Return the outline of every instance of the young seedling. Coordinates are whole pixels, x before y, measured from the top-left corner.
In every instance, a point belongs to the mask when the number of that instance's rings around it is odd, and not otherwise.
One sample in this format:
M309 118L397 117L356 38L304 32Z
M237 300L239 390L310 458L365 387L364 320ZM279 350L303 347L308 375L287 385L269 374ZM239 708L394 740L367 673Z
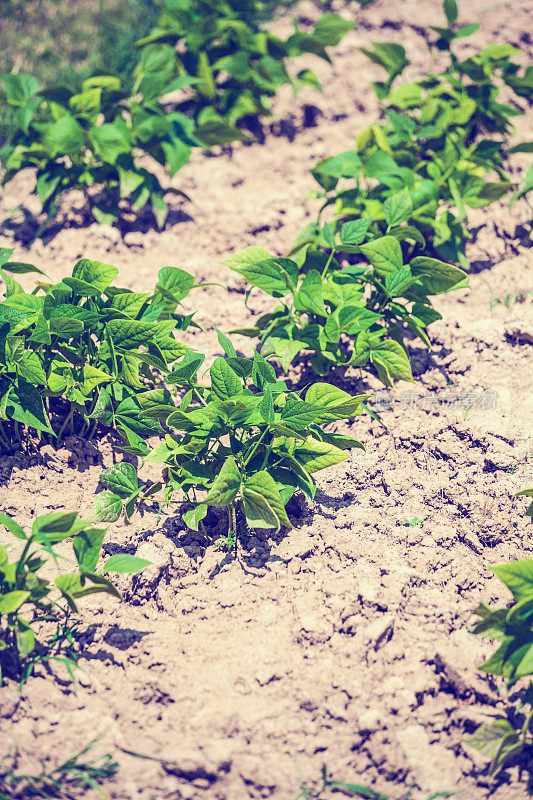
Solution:
M331 796L331 790L336 794L336 790L340 790L340 794L351 797L364 798L367 800L392 800L389 796L359 784L341 782L329 777L327 769L324 764L321 773L321 778L317 785L311 786L303 784L300 791L295 800L325 800ZM436 800L439 798L448 798L454 796L456 792L443 791L431 794L426 800ZM402 800L410 800L413 790L419 788L415 782L403 796Z
M97 792L103 797L108 797L102 791L101 784L110 779L116 774L119 765L108 752L89 760L85 757L95 745L94 740L77 753L50 770L46 770L43 763L41 773L36 775L20 773L7 763L7 757L0 764L0 800L12 800L16 798L33 797L49 800L53 798L73 798L73 792L84 791L91 789ZM18 752L9 760L16 761Z
M36 235L41 235L54 220L63 196L76 188L84 194L87 213L100 223L112 223L123 216L124 211L150 210L158 227L163 228L169 212L168 197L174 195L188 199L180 189L162 185L151 163L163 165L173 177L187 162L194 147L205 148L251 138L235 124L243 118L254 118L269 113L270 100L282 85L321 87L315 72L303 68L294 79L288 74L286 61L310 52L328 61L327 47L336 45L354 24L330 12L324 14L310 33L297 28L285 41L265 28L260 18L269 5L257 0L243 3L238 0L168 0L163 5L157 29L138 43L141 49L132 77L98 73L84 80L81 87L51 85L42 87L33 75L14 72L0 74L8 131L0 145L3 185L28 166L36 173L35 191L46 218ZM168 101L179 91L186 97L182 102Z
M101 570L96 571L106 529L93 527L91 523L79 519L76 512L56 512L36 518L29 534L7 514L0 512L0 524L16 541L16 558L10 562L8 547L0 544L0 682L2 678L2 664L10 663L20 677L22 686L31 674L36 663L54 661L63 663L74 681L72 667L76 665L70 619L72 614L78 614L77 600L92 593L106 593L121 599L121 595L106 575L110 573L136 573L150 562L130 555L115 555L106 560ZM57 621L57 633L44 646L37 640L37 630L42 621ZM40 576L41 569L52 559L59 572L53 582ZM68 560L56 552L56 546L67 539L71 539L73 558ZM75 571L59 573L60 561L75 562Z
M204 360L202 354L188 353L186 362L170 376L173 382L187 390L179 405L165 420L170 432L144 460L164 464L164 497L168 504L175 496L192 507L182 516L189 529L198 530L210 507L225 508L228 520L227 543L236 543L244 527L280 530L280 526L291 527L285 506L297 489L311 499L315 492L314 472L348 459L350 449L363 446L352 437L323 430L325 424L359 415L365 395L353 397L328 383L315 383L302 392L289 391L285 382L278 379L272 366L256 352L253 360L237 356L229 339L219 332L219 339L227 357L216 358L209 370L210 381L205 385L198 382L197 373ZM113 513L118 502L107 493L105 498L96 500L97 514ZM129 485L134 488L133 473L128 465ZM133 502L126 512L131 516Z
M5 298L0 304L0 447L7 449L21 444L25 431L34 431L43 440L58 444L68 435L74 433L91 440L98 425L113 428L121 434L125 447L134 452L146 452L145 437L160 430L159 418L172 409L169 393L159 381L184 357L187 348L175 338L175 332L185 330L191 323L193 315L183 316L177 312L178 306L196 284L193 275L171 266L160 269L154 292L134 292L112 285L119 271L111 265L86 259L77 262L71 274L57 284L47 282L42 272L32 265L9 261L12 250L0 250L0 274L5 284ZM32 293L27 293L13 276L28 271L42 276Z
M139 486L137 472L134 466L126 462L120 462L103 472L100 477L100 481L109 489L97 495L93 507L93 516L96 521L113 522L119 519L123 513L127 524L136 507L155 494L161 489L163 484L159 482L146 486Z
M315 195L323 200L318 220L319 227L310 224L301 234L300 240L320 241L320 221L323 210L333 207L335 218L333 225L335 233L350 219L356 226L369 222L367 232L362 228L360 243L393 226L405 225L402 235L421 245L427 253L468 267L464 246L470 235L467 227L468 209L484 207L511 193L513 186L506 173L507 157L514 152L532 152L533 146L530 141L510 148L507 142L513 116L524 113L516 101L513 105L500 102L499 93L503 83L519 100L530 97L533 89L533 66L521 71L512 58L521 52L507 44L493 44L461 61L451 50L454 42L475 32L480 25L457 26L457 5L447 1L444 8L448 26L431 28L439 37L428 47L449 53L449 63L443 72L432 74L417 82L394 85L409 63L404 46L395 43L373 42L371 48L362 48L363 52L386 71L388 80L372 84L382 105L382 119L358 133L355 151L348 151L319 162L311 172L322 189ZM521 190L514 195L514 200L531 190L533 166Z
M504 679L507 692L523 680L527 682L527 688L522 692L517 713L499 717L489 724L482 725L467 741L489 759L489 774L495 777L519 756L525 746L533 743L530 727L533 717L533 620L533 559L526 559L492 567L495 573L510 590L513 596L513 603L508 607L494 609L483 603L474 611L480 619L473 631L478 635L498 642L498 648L481 667L484 672ZM529 492L533 490L525 490L522 494Z
M463 285L467 275L459 268L428 256L412 255L411 230L395 224L383 237L378 230L371 231L371 219L362 219L344 224L338 236L326 222L322 229L320 242L316 245L306 241L297 248L293 259L273 257L261 248L249 247L224 262L247 280L249 284L280 300L282 304L260 318L253 328L239 329L235 333L259 338L262 356L277 358L285 371L302 354L309 354L311 367L318 375L325 376L333 368L355 366L375 370L383 384L391 387L396 380L412 381L410 361L403 343L405 337L418 337L429 348L430 344L426 331L427 326L441 317L431 306L431 297Z
M194 147L210 146L248 137L235 128L223 124L204 132L189 118L180 112L167 110L159 100L161 96L190 85L191 81L187 76L171 77L159 57L142 57L136 69L136 84L130 89L121 77L114 75L95 75L84 81L81 90L65 86L40 87L36 78L27 74L3 73L0 78L5 104L12 112L11 135L0 151L3 186L28 166L35 171L36 180L34 189L46 218L36 235L41 235L53 221L64 195L76 188L84 193L87 212L98 222L110 224L120 218L126 208L138 211L146 208L151 211L158 227L164 226L169 210L166 198L172 195L188 199L180 189L162 186L154 171L147 168L151 159L168 168L171 178L187 162Z

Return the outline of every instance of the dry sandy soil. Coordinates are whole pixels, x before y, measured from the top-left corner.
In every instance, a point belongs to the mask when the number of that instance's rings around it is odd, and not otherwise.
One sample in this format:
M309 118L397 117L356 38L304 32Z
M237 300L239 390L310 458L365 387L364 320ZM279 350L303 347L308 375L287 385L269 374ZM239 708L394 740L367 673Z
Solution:
M412 800L443 790L459 791L463 800L518 800L527 796L533 759L530 753L491 784L484 763L463 741L486 717L504 708L490 681L475 669L491 649L468 632L476 604L509 599L489 565L531 555L531 527L523 514L527 503L511 500L512 493L533 483L533 421L531 368L533 271L527 236L528 204L521 200L511 212L503 205L473 219L471 287L438 300L444 320L432 326L433 354L415 352L416 382L374 397L386 429L365 415L341 427L367 445L347 462L320 474L316 502L301 506L296 529L273 538L257 535L234 558L185 528L175 511L149 508L129 527L117 523L108 534L107 552L127 551L146 557L154 564L134 578L122 578L125 602L87 601L80 636L82 671L78 687L38 672L20 694L10 681L0 692L0 756L18 745L20 770L28 772L41 757L49 768L97 736L100 748L118 754L119 772L105 788L115 800L295 798L302 783L317 780L323 762L338 779L363 783L399 800L415 782ZM76 213L68 208L63 228L48 242L16 251L58 280L82 254L118 265L123 284L143 291L162 265L182 266L200 278L225 283L229 291L210 286L190 296L204 330L193 341L212 356L219 347L209 323L227 329L247 323L264 305L253 297L251 313L244 308L242 284L220 264L233 251L254 243L282 254L317 207L306 195L314 186L308 170L317 159L350 148L356 132L377 114L369 82L379 74L357 49L371 39L397 40L409 46L414 75L429 67L421 27L441 20L440 2L382 2L356 14L361 23L335 51L332 67L319 64L325 94L303 92L296 102L282 96L275 107L279 117L262 145L239 146L211 158L197 154L177 178L194 202L177 210L164 233L131 231L123 238L112 228L75 226ZM34 515L66 507L89 512L102 468L114 460L110 442L86 445L70 439L58 453L46 447L38 458L15 454L0 459L0 507L27 524ZM529 1L472 0L463 6L465 21L484 21L477 43L510 42L531 53ZM27 181L21 179L3 194L3 209L28 200ZM316 125L304 127L305 104L317 106ZM354 373L349 389L380 388ZM119 746L152 757L142 761L118 751Z

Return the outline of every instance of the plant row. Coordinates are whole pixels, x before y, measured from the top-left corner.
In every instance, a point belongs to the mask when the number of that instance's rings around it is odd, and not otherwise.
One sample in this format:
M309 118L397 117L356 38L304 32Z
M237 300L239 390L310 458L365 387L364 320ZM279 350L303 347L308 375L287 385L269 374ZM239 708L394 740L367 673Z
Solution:
M3 449L38 446L37 440L59 444L71 433L88 440L105 429L117 432L121 451L162 466L160 482L140 481L135 466L123 461L101 474L105 490L96 495L90 523L67 511L37 518L29 534L4 513L0 521L14 539L15 559L0 547L0 659L5 669L25 681L39 661L61 660L70 671L77 664L71 618L79 598L96 591L120 596L107 574L138 571L148 562L127 556L112 556L97 570L106 530L98 524L131 517L142 502L160 495L166 503L180 503L184 522L191 529L208 531L226 514L225 546L231 547L250 530L290 528L291 500L297 491L313 499L317 471L348 459L352 450L363 446L353 437L328 429L328 424L352 418L364 411L368 394L354 395L315 377L303 386L283 376L297 360L320 378L352 366L370 371L389 387L397 380L412 380L408 343L416 337L430 348L427 326L441 317L431 304L434 296L466 285L467 207L480 208L510 193L521 194L506 177L506 158L512 150L530 152L530 142L509 149L510 118L520 110L497 99L501 83L521 99L529 93L532 69L522 72L510 59L516 52L506 46L490 47L461 61L451 51L452 42L472 32L472 26L457 27L454 0L445 0L448 27L437 29L436 49L447 61L447 69L416 84L393 85L408 63L402 46L375 42L368 55L387 70L388 80L374 86L383 105L383 119L358 135L356 149L319 163L312 172L321 187L322 208L317 223L303 231L288 257L273 256L260 248L247 248L225 262L253 288L265 292L279 303L251 328L233 331L259 340L253 358L240 357L229 335L216 331L223 354L205 368L205 355L185 346L178 338L195 320L181 312L181 303L198 285L191 274L169 266L161 269L151 292L133 292L116 285L117 268L85 258L77 262L71 274L55 284L31 264L11 261L12 250L0 251L0 272L6 288L0 307L0 443ZM138 103L151 93L152 112L166 124L185 119L192 137L200 130L227 130L239 120L243 108L219 80L232 71L209 53L217 94L210 104L198 85L209 73L199 44L197 61L182 54L195 51L191 42L184 51L169 13L183 14L171 5L143 52L131 96ZM501 646L482 668L507 680L509 688L531 673L532 564L529 560L494 568L516 598L510 610L479 607L477 633L497 640ZM530 710L521 719L503 718L477 732L471 742L489 757L495 774L529 743ZM116 179L137 169L121 157L119 128L132 125L131 105L120 123L108 116L102 124L99 105L94 116L94 131L75 120L94 146L102 127L116 147ZM56 117L53 125L68 142L76 100L64 115L59 96L35 103L23 87L16 114L43 114L43 101ZM171 109L159 101L166 90L188 84L199 96ZM84 89L85 102L113 91L113 75ZM89 164L60 152L53 159L63 169ZM36 642L34 625L53 624L49 640ZM34 289L28 293L16 277L30 272L38 276ZM59 573L52 583L38 573L52 559ZM188 35L207 36L193 14ZM69 573L58 570L70 539ZM24 84L3 79L15 95ZM46 189L48 178L39 170L37 183ZM326 209L335 211L331 221L321 220ZM531 688L522 703L533 705ZM154 448L146 440L159 436Z
M337 44L353 24L330 12L325 12L309 32L296 25L293 34L282 39L269 31L260 19L274 4L254 0L244 3L234 0L185 0L179 3L165 1L156 30L138 44L139 57L132 75L96 74L86 79L81 87L62 85L41 86L33 75L14 73L0 75L4 91L0 149L4 185L28 166L37 171L34 190L47 217L41 232L55 215L64 194L74 189L83 191L87 207L97 221L109 223L121 217L125 208L150 209L159 227L163 227L168 214L168 195L184 193L159 181L157 163L174 176L188 160L194 148L205 148L251 138L237 123L270 113L271 100L281 86L289 83L295 91L303 85L321 89L316 74L307 68L291 77L287 63L309 52L329 62L328 48Z
M358 133L355 149L320 161L311 172L322 189L313 195L323 200L317 221L303 228L287 258L276 258L259 248L248 248L225 262L255 288L282 302L250 327L235 332L258 339L261 354L278 359L285 371L295 362L309 359L314 372L324 377L332 368L361 367L375 371L385 385L412 379L407 344L417 338L430 348L426 327L441 318L430 302L433 296L467 285L465 245L469 238L467 208L483 208L512 193L511 202L533 188L533 165L520 189L507 176L509 154L533 151L532 141L509 147L512 117L522 113L533 88L533 66L522 71L511 59L520 52L509 45L491 45L461 61L452 51L452 44L477 31L478 25L457 26L457 6L451 1L445 4L448 28L433 28L438 37L429 47L441 55L444 69L416 83L394 84L409 63L403 45L376 41L366 55L387 71L387 80L373 85L382 104L382 119ZM504 104L499 96L503 86L513 102ZM323 221L324 212L332 210L330 221Z

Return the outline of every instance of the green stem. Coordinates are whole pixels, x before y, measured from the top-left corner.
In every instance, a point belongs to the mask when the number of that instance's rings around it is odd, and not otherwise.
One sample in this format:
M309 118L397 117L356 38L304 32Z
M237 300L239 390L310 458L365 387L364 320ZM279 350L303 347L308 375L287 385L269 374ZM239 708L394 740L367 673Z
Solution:
M324 269L322 273L322 278L324 279L328 270L334 255L335 251L333 248L330 253L329 257L325 265Z
M194 393L199 400L204 406L208 404L207 403L200 393L195 385L191 386L191 387Z
M90 441L94 435L95 432L98 425L99 420L94 420L94 421L87 435L87 441Z
M71 407L69 413L62 424L57 436L57 445L61 444L63 434L67 426L72 419L74 414L74 407Z
M257 450L257 449L268 431L268 425L263 432L250 453L247 457L243 462L243 467L247 467L246 466L249 462Z
M2 423L0 420L0 439L7 448L10 449L10 443Z

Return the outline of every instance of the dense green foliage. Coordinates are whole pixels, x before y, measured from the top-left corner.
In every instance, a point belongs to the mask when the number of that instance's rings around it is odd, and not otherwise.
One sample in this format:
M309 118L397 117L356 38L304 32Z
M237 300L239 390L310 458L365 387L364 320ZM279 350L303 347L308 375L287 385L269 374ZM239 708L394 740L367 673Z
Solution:
M492 45L461 62L450 50L453 42L474 32L479 26L457 26L457 8L453 1L444 3L448 28L434 28L440 38L430 46L449 55L447 68L416 83L393 86L409 62L403 45L379 42L363 52L387 71L387 80L373 85L383 107L383 121L372 124L357 136L356 149L320 161L311 172L323 190L315 195L323 200L318 219L302 230L288 258L275 258L259 248L248 248L225 262L254 286L284 302L258 320L255 327L237 332L259 338L262 355L279 359L284 369L307 352L314 372L324 376L334 367L358 366L373 369L387 387L400 379L413 379L404 340L417 336L430 348L426 327L441 316L431 307L431 297L464 285L465 273L449 261L468 267L464 246L468 238L467 207L481 208L501 198L514 188L505 171L505 162L510 152L531 152L531 142L509 148L506 138L512 117L523 112L516 106L499 101L500 85L505 84L518 98L531 96L533 66L521 72L511 58L520 52L508 45ZM531 179L528 172L524 186L515 193L513 200L527 192ZM323 212L333 206L333 222L323 222Z
M145 460L165 464L165 501L170 502L177 492L179 501L192 504L183 521L196 531L212 506L226 508L228 516L228 541L235 542L238 535L239 522L237 512L241 513L248 528L278 528L290 525L285 506L297 489L312 498L315 492L314 472L348 459L350 449L362 445L351 437L324 431L323 424L359 415L365 395L354 397L327 383L314 383L305 393L289 391L285 383L277 378L273 367L257 353L252 360L237 356L229 339L219 332L219 339L227 356L216 358L209 370L210 382L205 385L197 383L197 374L204 361L203 355L189 351L181 366L172 375L172 381L186 391L179 405L166 417L166 425L170 431ZM103 481L111 490L98 495L94 511L97 519L108 521L118 519L125 501L127 516L131 516L139 491L134 468L126 464L120 464L103 473Z
M480 668L491 675L503 678L508 691L522 679L529 679L529 686L522 695L519 710L522 719L500 717L490 724L482 725L468 741L490 760L489 773L494 776L523 751L525 745L532 742L530 727L533 717L533 612L533 558L491 567L495 573L512 592L513 602L510 606L494 609L485 604L479 606L475 613L480 619L473 632L478 635L498 642L498 648Z
M188 79L162 80L158 64L147 59L140 62L135 94L126 88L119 76L101 75L86 79L80 92L64 86L53 86L41 90L34 76L5 74L0 76L12 115L12 130L0 153L4 166L3 184L8 183L22 168L33 167L36 171L35 191L49 220L54 216L63 195L73 189L82 189L89 210L98 221L109 223L120 216L125 204L136 209L151 208L159 228L164 225L169 210L164 195L184 193L169 187L162 187L155 173L140 163L142 156L148 156L167 168L172 176L186 163L193 147L222 143L244 137L243 133L223 125L199 126L178 111L168 112L158 99L160 94L183 85Z
M120 432L128 446L143 448L145 436L160 430L157 410L165 392L161 387L152 388L184 356L186 349L174 336L175 332L187 328L192 319L176 312L177 306L194 286L194 277L182 270L170 267L161 268L153 293L137 293L112 285L119 270L110 265L86 259L79 260L70 275L56 285L40 280L32 293L26 293L12 274L41 271L30 265L8 261L12 251L5 250L0 253L0 274L6 283L6 297L0 304L0 443L7 448L20 436L19 426L26 426L55 442L60 441L65 432L74 432L90 438L99 422Z
M431 306L430 297L459 287L467 276L460 268L424 255L412 255L418 244L424 241L415 227L404 225L409 197L406 190L387 203L387 235L382 236L370 218L346 222L337 236L327 222L320 232L322 247L305 242L297 248L294 259L272 257L261 248L247 248L225 262L245 278L250 284L283 301L281 305L259 319L255 327L235 332L260 338L262 355L277 357L285 369L302 353L311 353L310 362L316 374L325 375L334 367L358 366L375 369L381 381L389 387L396 380L412 380L409 358L403 345L405 336L418 337L429 347L426 327L441 316Z
M262 26L259 20L271 11L272 4L261 0L165 0L157 29L138 43L144 47L143 60L158 59L163 71L169 76L189 81L194 93L176 105L202 123L213 120L225 121L233 125L244 117L269 114L270 101L280 86L290 83L296 89L299 84L321 88L316 76L310 69L300 71L294 81L289 74L285 61L309 52L329 61L326 48L337 44L353 24L330 12L324 13L310 33L304 32L296 25L294 33L286 39L276 36Z
M7 514L0 512L0 525L19 541L18 556L10 562L8 548L0 544L0 683L2 676L2 663L8 658L15 656L16 666L23 682L29 677L37 661L63 661L70 669L73 659L63 653L63 645L70 642L64 624L58 627L58 633L47 646L40 646L36 640L35 625L44 620L57 620L61 617L67 622L71 612L77 613L77 600L90 594L103 592L121 598L120 593L103 573L114 572L134 573L149 563L142 559L125 555L112 556L104 563L102 572L96 571L106 530L79 519L76 512L58 512L35 518L30 535ZM57 567L59 555L55 553L54 546L71 538L75 567L73 572L57 574L53 583L38 574L52 557Z
M428 250L433 250L441 257L468 267L463 245L469 236L467 209L485 207L511 192L513 185L506 175L505 164L511 152L531 152L531 142L509 148L506 136L512 130L511 119L524 112L518 103L508 104L500 100L501 87L505 86L518 99L531 98L533 89L533 65L522 71L511 59L521 52L508 44L493 44L461 61L451 50L453 43L476 31L480 25L458 26L455 1L444 4L449 27L433 29L439 37L429 48L448 53L446 68L417 82L394 85L409 63L404 46L394 43L374 42L371 49L363 49L367 56L387 72L387 80L373 84L382 106L382 119L358 133L355 150L320 161L311 172L323 190L316 195L324 200L321 211L333 205L335 219L332 227L337 231L347 220L371 219L370 233L377 227L384 233L390 224L386 208L404 196L403 222L416 228L426 241ZM319 226L310 225L303 235L320 242ZM530 189L531 176L520 193Z
M193 147L210 147L249 138L234 124L245 116L256 116L269 113L269 100L284 83L320 86L311 70L301 71L294 82L287 72L286 61L308 51L328 60L326 48L337 43L353 24L329 12L322 16L312 33L297 31L284 42L266 30L256 17L271 5L254 0L246 3L167 0L157 29L144 40L133 69L125 74L102 71L68 85L55 84L42 86L36 76L21 72L0 73L3 95L0 100L4 120L0 126L0 157L3 185L28 166L36 170L35 189L46 217L42 232L53 218L65 193L77 188L84 193L87 209L97 221L110 223L121 217L125 209L151 209L158 227L164 226L169 210L164 196L183 193L159 182L153 162L166 168L172 177L188 161Z

